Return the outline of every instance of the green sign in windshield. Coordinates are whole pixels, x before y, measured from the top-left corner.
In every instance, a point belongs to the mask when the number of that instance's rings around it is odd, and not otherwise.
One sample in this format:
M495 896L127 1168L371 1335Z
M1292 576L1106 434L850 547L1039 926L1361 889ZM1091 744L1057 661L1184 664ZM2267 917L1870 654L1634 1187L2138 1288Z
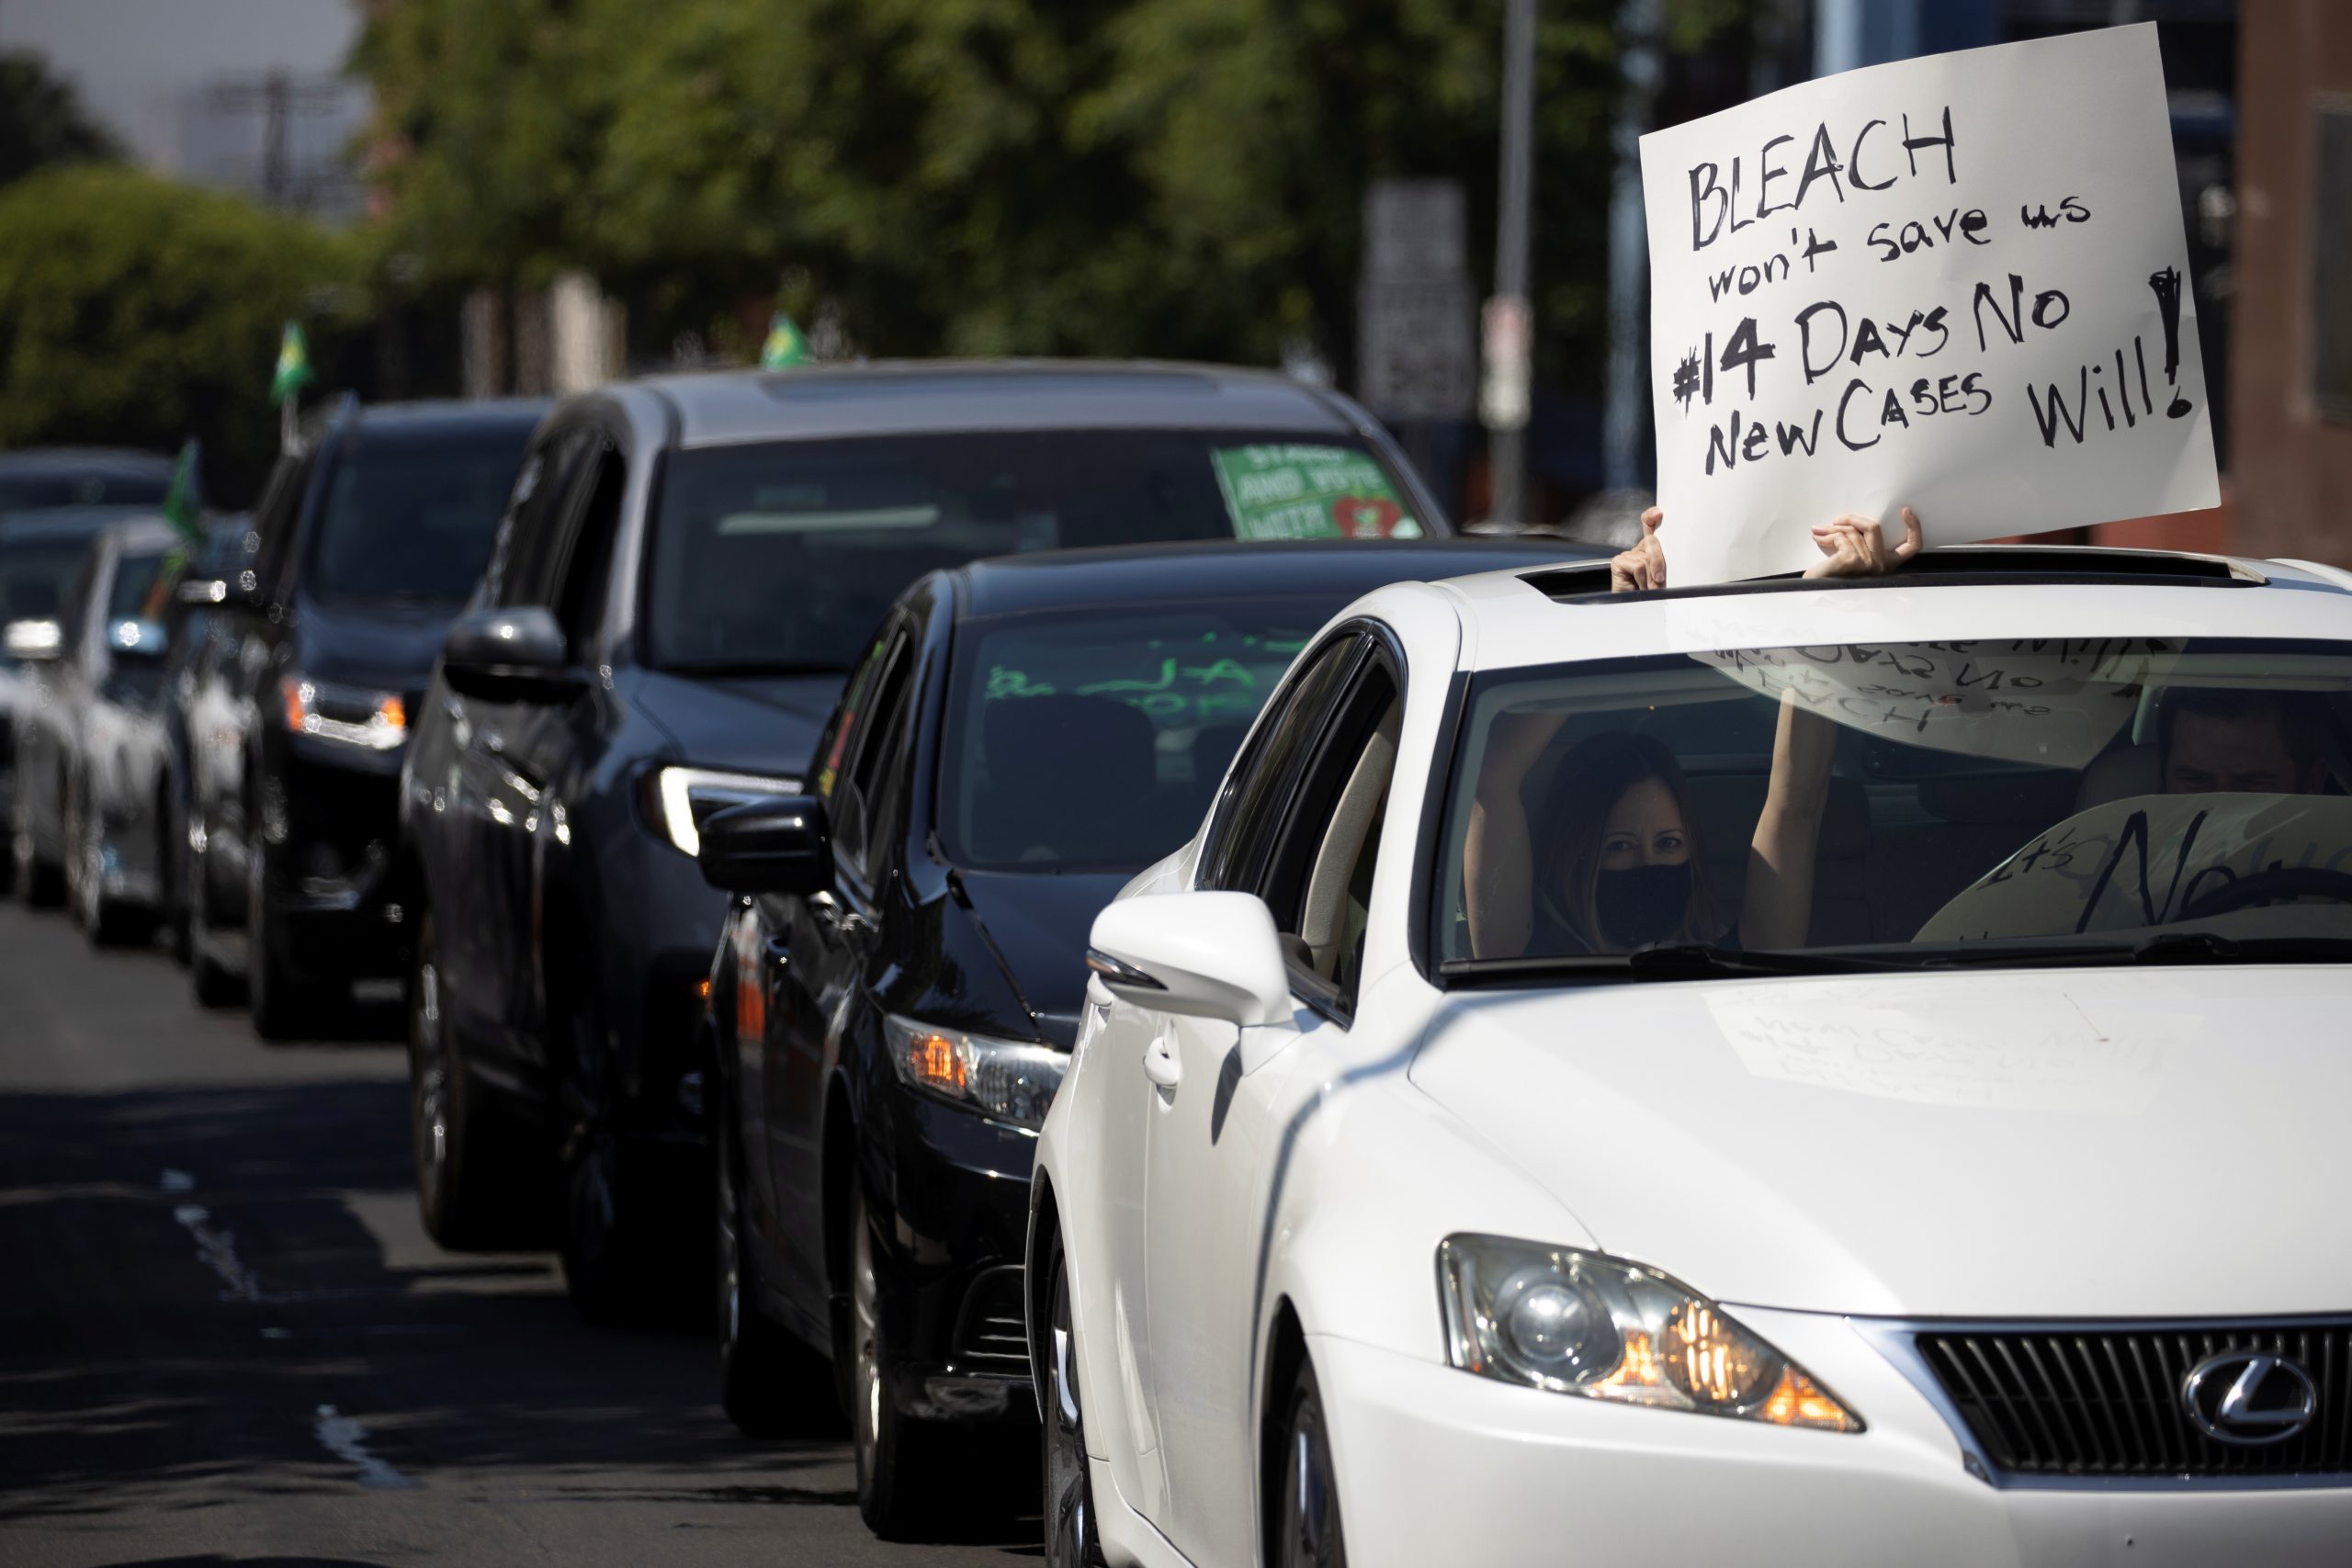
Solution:
M1343 448L1311 445L1256 445L1214 450L1213 461L1237 538L1251 541L1328 538L1419 538L1424 532L1418 519L1407 513L1387 475L1370 454Z

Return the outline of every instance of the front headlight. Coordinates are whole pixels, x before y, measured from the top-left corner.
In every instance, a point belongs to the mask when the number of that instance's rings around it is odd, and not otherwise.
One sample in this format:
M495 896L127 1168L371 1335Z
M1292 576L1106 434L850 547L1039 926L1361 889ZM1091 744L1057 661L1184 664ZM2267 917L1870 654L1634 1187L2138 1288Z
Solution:
M311 679L299 674L288 674L280 682L285 723L288 731L379 752L396 749L405 741L407 726L404 702L399 694Z
M1592 1398L1838 1431L1862 1431L1862 1420L1778 1350L1689 1288L1653 1269L1606 1255L1489 1235L1456 1235L1441 1243L1438 1264L1451 1364L1500 1381Z
M761 799L798 795L802 782L797 778L733 773L684 766L666 766L646 776L644 803L648 817L674 846L688 856L699 855L698 824L720 810Z
M885 1018L890 1057L901 1081L912 1089L1031 1130L1041 1126L1068 1066L1067 1054L1040 1043L1004 1040L932 1026L899 1017Z

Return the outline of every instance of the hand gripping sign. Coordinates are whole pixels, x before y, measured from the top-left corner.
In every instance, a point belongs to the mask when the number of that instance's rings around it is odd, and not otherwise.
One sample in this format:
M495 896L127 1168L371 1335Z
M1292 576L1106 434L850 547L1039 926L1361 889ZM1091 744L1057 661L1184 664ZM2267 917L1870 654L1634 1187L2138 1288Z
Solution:
M1892 517L1902 504L1917 509L1931 544L1950 544L2218 505L2218 485L2155 27L2144 24L1876 66L1800 85L1642 139L1653 286L1652 366L1661 503L1674 523L1677 582L1697 583L1799 570L1819 558L1810 527L1846 512Z

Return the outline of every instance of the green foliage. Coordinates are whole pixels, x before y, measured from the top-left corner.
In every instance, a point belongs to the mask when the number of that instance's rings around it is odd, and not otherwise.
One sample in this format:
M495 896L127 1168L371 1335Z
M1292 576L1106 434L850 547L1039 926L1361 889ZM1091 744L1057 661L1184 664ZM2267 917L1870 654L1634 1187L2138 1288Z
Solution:
M356 323L362 261L356 242L298 220L267 213L237 197L193 189L118 167L93 165L51 170L0 190L0 446L98 441L170 451L193 434L204 442L209 494L246 494L277 446L277 422L266 400L282 324L291 317L310 321L331 384L337 334Z
M1503 0L405 0L372 10L355 64L373 80L395 154L383 167L397 215L393 242L443 279L534 277L579 265L658 318L658 332L691 329L755 350L771 296L805 321L829 303L862 350L880 354L1156 354L1270 362L1295 336L1345 363L1352 345L1363 189L1377 176L1453 175L1471 189L1473 272L1487 276L1492 232ZM1539 42L1538 316L1547 374L1593 379L1601 348L1610 118L1618 99L1616 0L1544 0ZM1673 0L1668 31L1679 48L1737 23L1758 0Z
M112 138L88 119L71 87L50 74L40 58L28 54L0 54L0 185L6 185L51 164L116 159L120 153Z

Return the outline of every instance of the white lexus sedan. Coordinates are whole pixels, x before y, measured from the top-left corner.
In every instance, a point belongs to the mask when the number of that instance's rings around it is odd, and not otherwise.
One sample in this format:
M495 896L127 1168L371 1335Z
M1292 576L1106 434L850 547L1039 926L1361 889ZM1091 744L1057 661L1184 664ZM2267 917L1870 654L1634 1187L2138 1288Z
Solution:
M1175 1564L2259 1565L2352 1564L2352 574L2310 565L2082 549L1932 550L1893 577L1609 594L1606 569L1570 566L1380 590L1317 636L1265 706L1196 839L1131 884L1094 923L1086 1016L1035 1160L1027 1275L1050 1562Z

